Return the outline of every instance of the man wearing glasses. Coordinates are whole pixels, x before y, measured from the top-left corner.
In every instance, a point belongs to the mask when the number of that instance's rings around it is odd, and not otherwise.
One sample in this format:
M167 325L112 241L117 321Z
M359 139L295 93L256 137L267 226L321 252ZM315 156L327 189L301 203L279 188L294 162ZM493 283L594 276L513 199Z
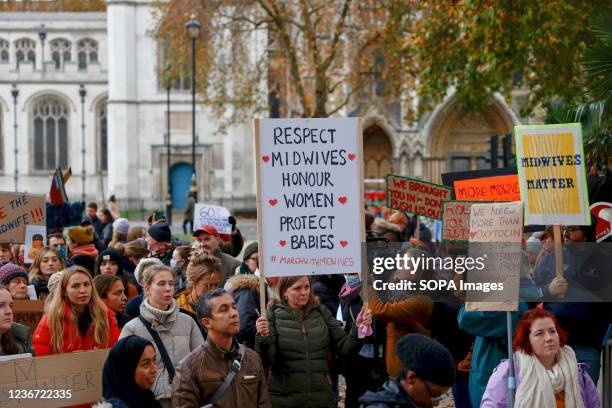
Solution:
M413 333L405 336L400 339L396 347L396 353L403 367L398 374L397 379L386 382L378 392L367 391L359 400L361 407L370 408L402 407L409 408L432 408L438 404L455 381L455 362L450 352L440 343L424 335Z

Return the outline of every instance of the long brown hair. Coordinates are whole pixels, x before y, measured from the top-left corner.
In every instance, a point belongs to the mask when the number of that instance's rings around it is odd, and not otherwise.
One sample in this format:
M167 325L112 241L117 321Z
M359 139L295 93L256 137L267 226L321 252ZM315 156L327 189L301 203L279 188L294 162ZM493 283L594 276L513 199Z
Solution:
M58 271L62 270L66 267L64 259L60 253L55 248L51 248L47 246L41 249L37 254L30 268L28 277L30 282L37 278L48 282L48 276L44 275L40 270L40 265L44 256L49 252L53 252L58 258L60 262L60 267Z
M94 341L97 347L106 348L110 334L110 325L108 319L106 307L102 301L93 283L91 275L80 268L70 268L66 269L58 287L55 291L52 299L48 307L47 312L52 341L52 348L55 353L61 353L63 348L63 338L65 327L65 308L67 303L69 310L69 320L72 326L74 332L69 335L78 336L78 316L75 309L71 305L66 293L66 289L71 277L77 274L82 274L88 277L92 289L90 300L86 307L88 308L92 318Z
M318 299L314 294L312 288L312 279L307 276L292 276L280 277L278 285L276 289L278 294L278 299L274 298L270 300L269 307L273 307L275 305L279 303L286 305L288 304L284 296L285 292L298 281L303 278L307 278L309 282L310 286L310 292L308 301L306 307L318 304L319 303Z
M7 355L12 355L17 353L18 349L15 342L10 329L7 332L0 336L0 346L3 353ZM3 285L0 284L0 290L6 290L10 294L9 289Z

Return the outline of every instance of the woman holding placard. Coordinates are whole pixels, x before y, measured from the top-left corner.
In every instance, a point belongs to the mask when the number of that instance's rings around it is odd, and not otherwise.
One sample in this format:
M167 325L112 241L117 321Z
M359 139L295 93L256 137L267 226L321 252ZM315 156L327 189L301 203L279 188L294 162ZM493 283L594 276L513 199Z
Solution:
M118 339L119 331L113 312L104 305L93 285L91 276L83 268L73 267L65 270L61 280L54 292L53 297L46 310L34 333L33 344L37 356L112 347Z
M263 363L271 369L268 384L270 396L274 407L334 407L336 403L331 384L328 361L328 356L331 351L346 355L359 351L361 344L358 339L358 327L371 324L372 320L370 309L362 309L356 319L356 324L347 335L326 307L319 304L311 289L311 280L304 276L281 277L277 288L281 301L273 300L268 309L267 318L262 316L256 321L256 350L260 353Z
M50 276L55 273L64 269L66 267L63 256L56 249L48 247L44 247L37 255L33 262L29 272L29 281L34 287L37 293L38 299L44 300L49 295L49 291L47 286Z
M532 309L523 314L518 323L513 343L517 387L514 407L548 407L599 408L600 404L597 388L586 371L584 365L577 362L575 353L567 344L567 336L551 313L538 309ZM495 369L488 382L480 407L506 407L509 365L506 359Z
M34 354L32 347L32 336L30 328L20 324L14 323L12 310L13 300L9 291L6 287L0 285L0 355L10 355L27 353Z

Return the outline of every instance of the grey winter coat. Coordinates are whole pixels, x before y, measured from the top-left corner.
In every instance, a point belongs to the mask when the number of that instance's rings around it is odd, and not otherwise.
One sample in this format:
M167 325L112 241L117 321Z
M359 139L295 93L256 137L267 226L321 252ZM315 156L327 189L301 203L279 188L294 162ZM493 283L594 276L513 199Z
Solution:
M179 312L179 308L174 299L169 311L164 311L151 307L146 298L140 306L140 313L158 333L175 368L184 357L204 343L204 339L198 326L192 317ZM169 379L168 372L165 368L159 351L155 345L157 365L160 369L153 389L156 399L168 406L171 397L172 385ZM120 338L135 335L155 343L149 332L139 318L135 318L126 324L121 331Z

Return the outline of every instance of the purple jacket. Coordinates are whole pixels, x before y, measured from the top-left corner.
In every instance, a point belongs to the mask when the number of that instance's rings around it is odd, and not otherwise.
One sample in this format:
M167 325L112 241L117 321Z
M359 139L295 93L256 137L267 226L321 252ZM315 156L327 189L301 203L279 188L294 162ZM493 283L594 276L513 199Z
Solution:
M508 360L504 360L494 370L488 382L485 392L481 401L480 408L507 408L507 402L508 366ZM584 365L579 363L578 366L578 374L580 383L581 395L584 402L585 408L600 408L600 402L597 388L588 374L584 369ZM516 370L516 378L517 390L521 380Z

